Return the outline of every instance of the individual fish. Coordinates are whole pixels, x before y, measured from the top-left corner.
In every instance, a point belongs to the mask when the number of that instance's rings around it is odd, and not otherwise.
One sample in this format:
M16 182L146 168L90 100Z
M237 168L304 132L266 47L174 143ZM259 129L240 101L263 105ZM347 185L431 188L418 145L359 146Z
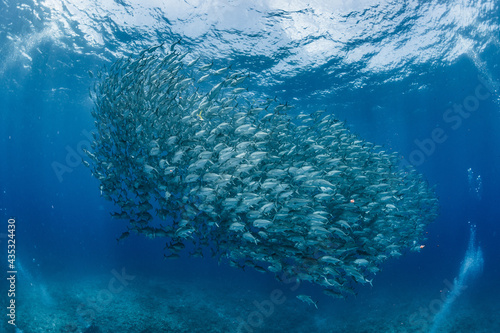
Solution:
M297 295L296 297L303 302L310 305L314 305L316 309L318 309L317 304L317 303L313 301L311 297L306 295L300 294L302 295Z
M129 237L130 236L130 232L128 231L126 231L122 233L119 238L116 239L118 243L123 240Z

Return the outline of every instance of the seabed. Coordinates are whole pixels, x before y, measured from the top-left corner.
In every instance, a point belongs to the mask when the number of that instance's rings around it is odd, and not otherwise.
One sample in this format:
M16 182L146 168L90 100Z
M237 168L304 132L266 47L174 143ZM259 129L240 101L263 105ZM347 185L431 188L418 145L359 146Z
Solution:
M432 313L432 306L439 306L439 291L416 287L387 289L363 287L358 297L345 300L326 297L318 299L318 310L294 297L300 292L287 292L287 286L280 284L257 290L222 280L206 280L194 278L182 279L165 277L137 276L126 287L114 280L110 286L113 274L54 279L43 285L23 285L17 299L17 324L23 333L155 333L159 332L188 333L198 332L209 333L256 332L285 333L306 332L328 333L337 332L366 333L401 333L428 332L431 322L418 311L422 310ZM469 333L483 333L500 332L500 307L490 294L490 300L465 293L453 307L451 314L438 332ZM256 313L256 304L269 300L270 292L281 285L285 301L272 309L272 313L264 315ZM242 321L253 324L243 327Z

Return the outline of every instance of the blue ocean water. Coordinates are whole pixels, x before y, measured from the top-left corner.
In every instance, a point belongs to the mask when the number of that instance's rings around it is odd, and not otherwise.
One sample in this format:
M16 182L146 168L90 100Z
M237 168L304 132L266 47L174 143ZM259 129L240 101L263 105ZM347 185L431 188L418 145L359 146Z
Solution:
M15 219L16 263L15 321L18 331L27 332L429 332L466 259L471 227L484 257L483 271L469 280L451 305L446 318L435 332L499 332L500 252L499 242L500 158L500 77L499 4L493 1L429 1L424 4L414 1L316 1L306 5L298 1L74 1L70 0L16 1L3 0L0 4L0 93L1 135L0 206L2 218L0 234L3 273L8 277L8 219ZM384 264L372 283L357 286L357 296L342 300L326 297L319 287L304 282L298 285L276 281L273 275L235 269L208 254L203 258L191 258L184 253L179 260L163 260L164 241L135 235L118 244L116 240L126 228L126 223L109 217L114 205L100 196L99 184L80 160L95 128L89 92L99 71L121 57L139 53L143 48L162 43L169 45L180 40L176 47L218 67L231 65L234 70L249 72L248 90L294 105L291 114L325 109L343 121L354 134L382 146L389 152L400 152L402 163L412 163L436 189L440 204L440 216L427 228L425 245L419 253L407 253ZM1 280L2 330L16 331L9 321L10 284ZM318 309L296 299L299 294L310 295L317 303ZM283 297L272 297L277 289Z

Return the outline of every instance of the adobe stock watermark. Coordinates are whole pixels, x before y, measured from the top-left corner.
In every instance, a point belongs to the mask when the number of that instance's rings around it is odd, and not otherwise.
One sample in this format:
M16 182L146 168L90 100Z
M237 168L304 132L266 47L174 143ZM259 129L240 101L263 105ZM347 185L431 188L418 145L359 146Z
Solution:
M494 85L481 76L478 76L478 83L473 92L464 98L461 103L455 103L452 107L445 110L442 115L443 122L446 126L435 127L427 137L421 140L415 138L414 142L417 147L408 155L408 159L403 158L402 165L406 167L411 165L416 166L420 166L435 152L438 145L444 143L448 138L448 130L445 128L450 128L454 131L458 130L462 125L464 120L468 119L472 115L479 109L481 103L491 97L495 92Z
M83 160L87 155L84 150L91 150L91 143L93 140L92 133L86 130L82 130L82 134L89 140L80 140L74 149L71 145L66 145L65 149L67 152L64 163L54 161L50 164L59 182L63 182L63 176L64 174L73 172L74 169L82 164Z
M467 285L455 285L448 280L446 278L443 282L446 286L444 290L442 290L439 298L436 298L430 301L428 307L421 307L410 316L408 322L408 323L411 330L407 332L419 332L424 333L428 332L432 325L435 317L441 310L445 304L452 290L457 293L454 297L458 297L463 291L467 289Z
M268 298L260 302L256 300L253 301L253 305L255 306L255 310L249 313L246 317L247 318L237 317L238 325L236 331L238 333L253 333L255 328L256 329L260 328L264 323L266 318L268 318L274 314L276 306L284 304L287 299L282 289L273 289L270 293ZM291 291L295 291L301 286L301 280L296 277L288 277L286 273L283 274L281 279L284 284L294 284L288 288Z
M113 276L109 279L107 288L99 290L94 296L87 297L84 302L79 304L76 310L76 315L78 319L73 322L66 325L65 328L68 331L77 331L79 324L88 327L95 325L97 314L103 312L110 303L114 300L116 295L120 294L130 283L130 281L134 280L136 276L129 275L125 272L125 268L122 268L121 273L114 269L110 271Z

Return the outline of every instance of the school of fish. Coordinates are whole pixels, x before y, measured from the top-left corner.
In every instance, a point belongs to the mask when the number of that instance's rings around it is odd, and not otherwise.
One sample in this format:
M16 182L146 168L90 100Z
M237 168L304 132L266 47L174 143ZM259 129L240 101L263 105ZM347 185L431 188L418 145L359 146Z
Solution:
M100 183L101 194L119 208L112 216L129 221L128 230L118 238L123 239L134 233L165 238L167 252L164 258L177 258L183 250L194 256L206 255L211 249L213 255L228 261L232 267L248 267L321 285L327 295L340 298L353 293L355 283L367 284L387 258L400 256L405 250L420 250L425 227L437 217L438 203L433 190L412 167L399 167L398 156L353 135L332 114L322 111L289 117L291 106L268 98L258 98L241 85L248 76L229 67L215 69L212 63L205 63L189 54L159 45L127 58L121 58L108 69L98 73L91 94L96 130L87 165Z

